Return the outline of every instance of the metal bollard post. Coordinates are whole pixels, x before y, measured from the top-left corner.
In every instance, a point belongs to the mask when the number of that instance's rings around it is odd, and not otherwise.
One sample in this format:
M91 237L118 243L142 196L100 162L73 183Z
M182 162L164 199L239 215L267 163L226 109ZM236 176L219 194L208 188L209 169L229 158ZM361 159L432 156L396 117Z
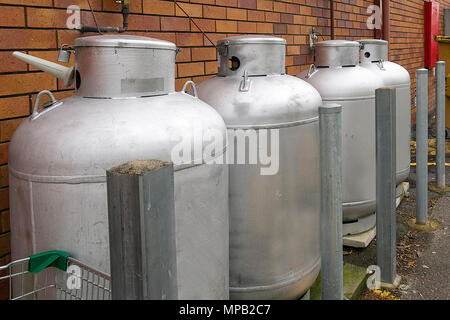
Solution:
M380 88L375 90L376 100L376 212L377 264L380 268L381 274L381 282L387 284L394 284L397 276L396 273L396 88Z
M437 61L436 64L436 183L437 187L445 190L445 80L445 61Z
M323 106L319 107L320 122L320 160L321 182L321 209L320 222L321 228L320 236L321 258L322 300L343 300L343 268L342 235L342 127L342 109L341 105L335 104L328 104Z
M416 224L428 224L428 215L427 211L428 207L428 69L416 69L416 90L417 94L416 117L416 197Z
M173 163L156 160L135 160L111 169L107 171L107 194L108 206L112 299L119 300L177 299L177 282L175 232L174 193Z

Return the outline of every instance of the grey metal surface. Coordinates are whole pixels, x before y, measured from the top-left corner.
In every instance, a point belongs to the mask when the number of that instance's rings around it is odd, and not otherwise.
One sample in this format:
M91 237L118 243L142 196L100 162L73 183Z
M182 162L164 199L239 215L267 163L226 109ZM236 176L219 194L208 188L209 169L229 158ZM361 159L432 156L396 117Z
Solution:
M372 225L368 225L362 221L358 227L359 221L375 212L376 204L375 181L375 89L383 85L381 79L368 70L357 65L352 67L331 66L327 68L319 68L310 77L306 78L307 70L296 76L306 81L315 87L321 95L324 103L336 103L342 105L342 125L343 149L342 153L343 159L342 178L343 219L344 223L352 223L351 231L363 232L373 227L375 218ZM352 41L351 49L358 51L359 46L354 46ZM333 46L327 48L334 50Z
M445 148L446 150L445 141L445 89L446 85L445 83L446 79L445 74L445 61L437 61L436 64L436 183L439 188L445 189Z
M155 160L149 161L140 161L141 172L120 171L125 166L140 170L132 163L113 168L107 171L107 189L111 276L112 296L113 300L173 300L177 298L176 245L174 195L173 164L159 161L155 166Z
M360 52L360 63L367 63L378 62L382 60L387 62L388 58L388 41L379 39L362 39L357 41L362 44Z
M388 45L387 41L375 39L366 39L357 41L364 45L360 53L360 66L372 72L381 78L383 85L396 88L396 131L396 183L399 184L408 178L410 169L410 151L411 129L411 105L410 76L408 71L400 65L387 61ZM368 59L364 56L369 54Z
M428 142L428 69L416 69L416 92L417 96L416 117L416 190L417 194L416 211L416 224L428 224Z
M396 276L396 183L395 175L396 155L396 88L383 87L376 90L376 176L377 214L376 224L377 242L377 264L380 268L381 276L381 281L385 283L394 283Z
M319 107L320 120L320 160L321 182L321 194L320 233L322 291L321 289L322 300L343 300L343 264L342 241L342 106L335 104L326 104L323 106Z
M354 41L340 40L329 40L325 41L314 43L314 64L318 67L325 67L348 66L356 66L359 62L359 43Z
M218 76L243 76L245 71L251 76L259 76L275 74L285 74L285 59L280 59L279 56L285 56L286 46L286 40L281 38L261 35L244 35L220 39L217 44L218 50ZM236 66L230 68L230 64L234 59Z
M174 51L177 49L176 45L173 43L168 41L141 36L125 35L99 35L101 36L96 36L80 37L74 40L74 47L104 47L127 48L134 48L157 49L164 49Z
M109 99L93 99L75 96L63 100L63 104L33 120L25 119L12 136L9 151L10 198L13 259L56 248L67 251L75 257L104 272L109 272L109 248L105 170L130 160L152 158L175 162L175 204L177 243L179 250L177 265L179 280L179 299L228 299L228 168L223 165L208 165L202 158L188 159L184 162L173 160L172 151L181 143L198 141L202 151L211 143L202 137L220 134L222 146L226 147L226 127L220 115L207 104L185 93L171 92L166 95L132 99L119 98ZM222 153L218 149L213 158L220 157ZM145 49L135 49L146 57ZM194 130L199 125L203 130Z
M320 95L313 87L294 77L280 74L285 70L279 70L278 74L248 77L251 83L247 91L240 91L244 70L238 70L230 76L219 76L204 81L197 86L199 98L211 105L223 116L231 137L239 130L254 129L257 135L263 130L270 129L279 130L279 171L273 175L261 175L262 164L230 164L229 200L230 208L230 299L295 299L300 297L308 290L315 280L320 268L319 226L320 214L320 192L318 108L321 104ZM266 66L271 61L277 58L276 66L284 65L284 50L279 50L279 39L272 44L275 48L271 56L264 55L270 49L239 51L248 55L242 55L242 61L248 61L252 57ZM250 143L245 144L245 154L250 153ZM234 144L235 149L231 150L236 154L238 145ZM264 43L257 46L270 46L270 43ZM230 144L235 140L228 139ZM252 49L254 44L248 43Z

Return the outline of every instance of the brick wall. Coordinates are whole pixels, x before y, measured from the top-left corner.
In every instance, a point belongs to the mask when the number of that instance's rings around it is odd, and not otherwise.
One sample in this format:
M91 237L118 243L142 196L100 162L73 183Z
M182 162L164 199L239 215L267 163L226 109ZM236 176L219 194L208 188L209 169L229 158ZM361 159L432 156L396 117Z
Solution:
M93 19L86 0L0 0L0 265L9 261L9 212L7 162L8 144L13 132L24 118L29 115L36 95L40 90L49 89L60 99L73 94L73 88L64 88L61 82L11 57L12 51L19 50L56 62L57 50L62 44L71 43L81 33L66 29L67 7L72 4L81 6L83 23L93 25ZM179 0L180 5L187 11L214 42L223 37L238 34L273 34L285 38L287 42L286 68L288 74L294 75L308 67L312 60L308 53L308 35L314 25L321 35L320 40L331 39L330 0L285 0L281 1L259 0ZM200 81L215 74L217 69L216 52L212 45L172 1L142 0L131 0L131 14L129 18L129 34L144 35L174 42L183 49L177 57L177 74L176 87L179 91L186 80ZM415 82L415 69L423 67L423 0L391 0L391 24L390 59L404 66L411 74L413 89ZM366 9L374 0L334 0L335 38L354 40L361 38L373 38L374 32L366 27L367 14ZM91 0L99 25L122 26L121 5L115 5L114 0ZM430 71L430 107L433 107L434 96L433 77ZM440 0L442 10L450 5L450 0ZM6 293L4 282L0 287L0 298L4 298ZM441 17L441 31L443 26Z

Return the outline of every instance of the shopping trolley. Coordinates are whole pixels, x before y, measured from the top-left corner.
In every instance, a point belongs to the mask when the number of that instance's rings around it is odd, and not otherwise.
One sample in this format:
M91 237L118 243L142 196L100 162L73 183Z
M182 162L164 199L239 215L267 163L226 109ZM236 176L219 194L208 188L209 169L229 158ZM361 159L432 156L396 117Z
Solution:
M53 299L60 300L111 300L111 289L110 276L87 265L71 257L65 252L54 250L33 255L29 257L13 261L3 266L0 266L0 283L3 281L9 281L9 300L49 300Z

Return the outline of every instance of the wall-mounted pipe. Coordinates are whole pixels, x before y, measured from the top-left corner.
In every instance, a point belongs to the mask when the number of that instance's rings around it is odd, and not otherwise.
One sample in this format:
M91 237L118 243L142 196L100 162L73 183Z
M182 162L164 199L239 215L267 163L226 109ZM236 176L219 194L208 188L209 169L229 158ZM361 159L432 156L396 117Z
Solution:
M335 37L334 32L334 0L330 0L330 24L331 38L333 41Z
M383 40L389 41L390 39L390 1L388 0L382 0L382 34Z
M91 10L96 24L95 26L83 25L81 25L80 30L81 33L92 32L106 33L113 32L122 33L127 31L128 27L128 18L130 13L129 4L130 0L123 0L122 4L123 26L122 28L118 27L106 27L98 26L95 17L94 13L91 6Z

